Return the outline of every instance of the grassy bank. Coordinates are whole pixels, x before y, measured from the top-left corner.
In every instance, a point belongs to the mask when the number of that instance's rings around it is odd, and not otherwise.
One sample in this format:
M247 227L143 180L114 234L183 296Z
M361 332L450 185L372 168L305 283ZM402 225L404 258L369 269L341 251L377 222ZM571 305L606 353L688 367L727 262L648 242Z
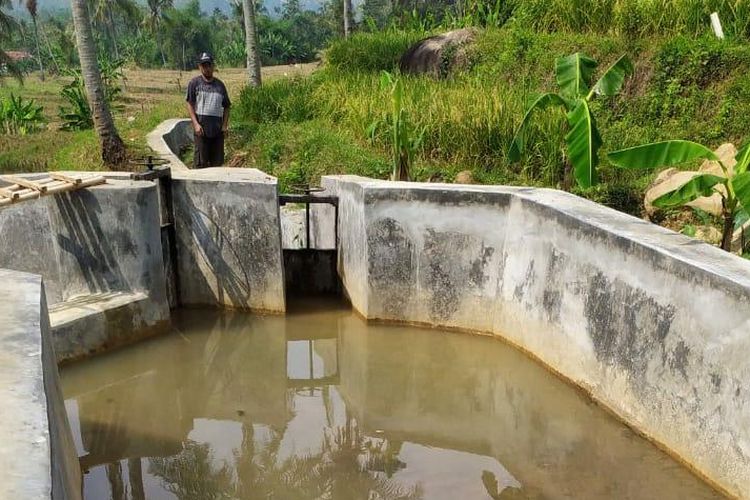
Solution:
M610 34L585 33L581 34L548 33L515 26L482 31L470 53L470 68L440 82L428 77L405 77L405 104L417 128L424 130L424 140L416 158L415 174L418 180L452 180L458 171L470 169L478 182L548 186L556 186L562 181L564 154L561 146L564 135L564 117L559 111L541 113L532 126L527 141L530 147L519 163L508 160L508 149L529 100L541 91L554 90L553 66L555 57L582 50L599 61L602 70L623 53L629 54L637 67L620 96L596 100L594 108L605 143L604 151L660 139L685 138L716 146L725 141L740 143L750 128L750 78L744 69L750 60L750 46L731 40L721 42L712 37L632 38ZM413 33L387 32L376 34L362 34L334 44L326 53L326 67L308 78L278 81L258 90L244 90L235 113L245 130L237 144L248 151L250 162L276 175L285 183L288 177L298 180L301 172L314 183L320 173L350 171L384 178L388 174L389 135L370 125L386 119L390 98L379 82L381 70L395 70L400 53L419 36ZM630 213L639 213L643 191L653 173L616 170L603 161L601 167L602 184L583 195ZM268 142L283 141L283 145L269 153ZM357 154L367 160L357 163Z
M56 170L99 170L105 168L101 161L98 141L93 130L71 132L60 130L59 107L65 103L60 95L61 88L71 79L64 77L49 77L41 82L35 73L26 77L22 83L9 79L4 80L0 86L0 98L7 98L10 94L33 100L44 108L44 113L47 123L42 131L22 136L0 135L0 173L25 172ZM197 73L166 70L150 70L130 69L125 71L125 80L121 82L123 92L115 104L113 112L118 130L134 158L149 154L145 139L147 134L163 120L187 115L184 105L183 93L189 79ZM220 69L217 74L226 84L231 96L237 98L246 81L246 72L242 69ZM315 65L303 65L295 67L285 66L264 68L264 77L271 81L289 76L310 74ZM122 168L137 169L135 165L127 165Z

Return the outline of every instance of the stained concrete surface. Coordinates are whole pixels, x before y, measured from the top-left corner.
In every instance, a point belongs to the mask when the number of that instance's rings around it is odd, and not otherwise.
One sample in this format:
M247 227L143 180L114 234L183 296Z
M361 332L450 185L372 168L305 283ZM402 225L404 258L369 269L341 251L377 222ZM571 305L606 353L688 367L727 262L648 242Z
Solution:
M281 312L285 310L283 263L276 179L254 169L210 168L175 174L172 183L177 245L179 284L179 295L183 305L214 305L258 311Z
M157 191L154 183L111 179L106 184L68 193L64 193L23 202L0 209L0 231L5 243L0 248L0 267L42 275L45 281L48 305L57 311L64 311L73 299L102 297L114 293L145 295L149 300L133 301L127 325L157 331L168 327L169 317L161 242ZM72 340L55 335L54 339L63 361L69 352L95 351L113 343L116 338L125 341L121 316L115 321L85 321L65 327L79 345L68 345Z
M43 284L39 276L0 269L0 316L3 320L3 326L0 330L0 399L3 409L0 413L0 469L2 476L0 483L0 498L32 500L52 499L73 500L81 498L81 479L77 456L63 402L55 356L50 339L50 333Z
M348 176L332 176L322 180L329 194L339 195L341 247L338 270L354 306L368 318L415 322L495 333L526 350L691 465L730 494L750 498L750 392L745 381L750 380L750 309L750 263L710 246L565 193L542 189L390 183Z

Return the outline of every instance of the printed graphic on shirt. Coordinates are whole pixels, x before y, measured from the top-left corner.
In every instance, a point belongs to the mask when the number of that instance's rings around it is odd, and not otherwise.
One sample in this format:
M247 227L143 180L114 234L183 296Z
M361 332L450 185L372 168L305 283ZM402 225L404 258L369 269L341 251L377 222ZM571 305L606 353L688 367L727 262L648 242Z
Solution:
M211 116L222 117L224 112L223 102L224 98L223 94L214 91L210 91L199 86L197 91L195 108L196 114L207 116Z
M206 137L212 138L221 135L223 117L225 109L231 106L228 94L224 85L220 80L214 79L208 82L203 77L199 76L192 79L188 84L186 100L192 104L200 124L203 128L203 132Z

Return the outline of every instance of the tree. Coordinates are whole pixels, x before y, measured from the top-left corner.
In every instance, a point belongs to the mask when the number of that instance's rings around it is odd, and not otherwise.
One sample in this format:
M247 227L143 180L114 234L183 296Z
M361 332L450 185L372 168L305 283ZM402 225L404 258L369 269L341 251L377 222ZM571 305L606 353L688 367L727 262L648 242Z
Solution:
M343 0L343 8L344 6L343 14L344 32L344 36L348 38L351 33L351 28L353 16L352 0Z
M300 0L287 0L284 4L281 10L282 18L285 19L293 19L300 15L302 11L300 3Z
M37 0L26 0L25 6L31 17L34 29L34 34L36 49L36 53L40 71L40 79L44 81L44 68L42 59L41 55L38 26L37 19L38 12L37 11Z
M161 40L161 32L162 20L164 16L164 11L172 7L173 5L173 0L147 0L149 10L149 14L145 21L149 29L155 37L158 45L162 61L162 65L166 67L166 60L163 47Z
M109 166L122 164L126 158L126 152L124 144L117 131L109 108L106 99L96 55L96 49L88 10L85 0L71 0L73 21L75 27L78 50L82 73L89 103L93 114L95 128L100 140L103 162Z
M243 0L243 11L245 31L245 43L247 60L248 80L250 85L254 87L261 87L261 64L260 55L258 47L258 37L256 19L255 6L253 0Z
M389 16L391 11L391 4L390 0L365 0L362 6L362 16L365 23L371 23L375 28L382 29L387 25Z
M11 40L12 31L15 26L13 18L2 10L5 8L11 8L11 0L0 0L0 67L5 66L11 75L20 81L22 81L21 71L15 63L6 52L2 49L2 42L7 42ZM0 79L2 79L2 73L0 73Z

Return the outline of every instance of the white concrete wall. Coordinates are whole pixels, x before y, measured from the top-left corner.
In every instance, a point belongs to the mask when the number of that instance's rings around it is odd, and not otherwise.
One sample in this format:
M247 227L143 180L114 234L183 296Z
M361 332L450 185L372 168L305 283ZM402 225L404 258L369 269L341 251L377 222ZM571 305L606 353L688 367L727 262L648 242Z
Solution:
M106 184L68 193L63 193L22 202L0 208L0 268L39 274L45 279L47 305L55 311L74 300L85 297L118 294L129 296L145 295L148 300L135 301L128 314L119 314L116 318L104 317L93 327L89 324L69 324L64 332L57 332L58 324L53 324L55 346L64 359L79 357L90 352L138 338L138 330L156 334L169 326L169 308L167 303L157 189L154 183L109 178Z
M338 269L354 306L367 318L415 322L490 332L514 343L584 389L634 427L652 438L732 495L750 498L750 305L750 263L699 242L576 197L555 190L381 182L346 176L324 178L323 185L340 198L339 232L342 238Z
M283 261L281 245L280 222L276 179L254 169L220 168L207 168L183 173L174 171L172 183L176 236L180 303L189 306L222 306L241 309L272 312L285 312Z
M0 330L0 400L2 404L0 417L0 498L7 499L41 500L46 499L72 500L81 498L81 472L62 397L55 355L52 346L43 285L41 277L29 274L0 270L0 317L4 321Z

